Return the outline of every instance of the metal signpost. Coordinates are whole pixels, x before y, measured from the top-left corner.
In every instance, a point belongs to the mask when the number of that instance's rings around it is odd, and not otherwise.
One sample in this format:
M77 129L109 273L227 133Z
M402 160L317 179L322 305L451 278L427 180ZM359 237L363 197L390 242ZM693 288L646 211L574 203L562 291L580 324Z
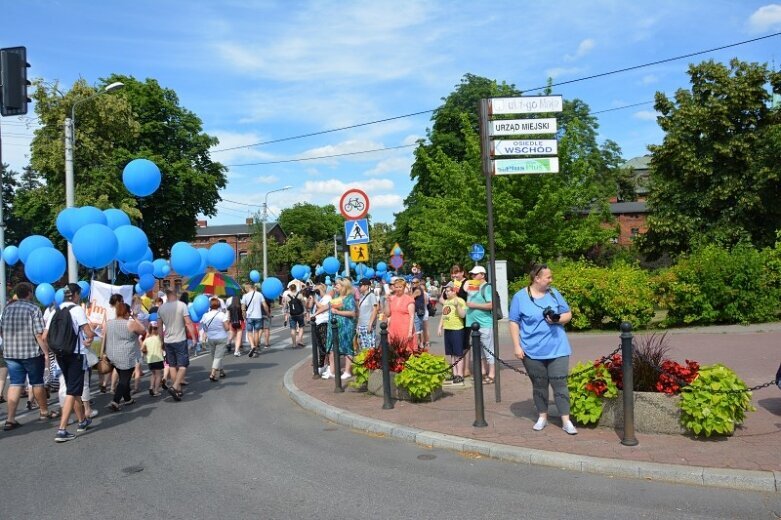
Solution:
M489 279L494 289L496 282L496 272L492 186L492 175L558 173L559 169L557 154L558 148L556 139L524 139L523 136L534 135L553 135L558 131L557 118L502 119L490 120L491 116L502 115L552 114L563 111L563 98L559 95L553 96L530 96L484 99L480 100L479 107L480 134L482 158L482 168L486 181L489 269ZM496 403L501 402L500 365L496 362L495 375L495 389ZM495 357L499 359L498 324L495 318L493 324L494 350ZM492 136L519 136L517 139L491 141ZM496 156L525 156L522 158L492 159ZM496 315L498 302L492 297L494 315Z

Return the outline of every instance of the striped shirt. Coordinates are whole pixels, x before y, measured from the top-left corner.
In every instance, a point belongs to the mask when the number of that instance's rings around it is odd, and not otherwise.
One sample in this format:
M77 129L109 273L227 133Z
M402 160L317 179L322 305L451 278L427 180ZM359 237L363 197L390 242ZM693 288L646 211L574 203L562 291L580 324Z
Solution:
M29 359L44 355L35 336L43 333L44 325L41 311L37 306L26 300L18 300L10 303L6 306L0 318L0 333L3 339L4 357L8 359Z

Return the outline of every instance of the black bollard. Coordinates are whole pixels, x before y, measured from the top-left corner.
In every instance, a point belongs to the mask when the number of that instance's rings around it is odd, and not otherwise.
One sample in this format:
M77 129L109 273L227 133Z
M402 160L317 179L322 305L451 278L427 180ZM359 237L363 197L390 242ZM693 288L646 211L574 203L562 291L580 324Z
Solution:
M320 374L318 370L319 366L319 359L318 350L319 340L317 336L317 331L316 320L313 316L310 321L311 328L312 350L312 359L313 375L313 379L317 379L320 378Z
M480 338L480 325L476 322L471 325L471 350L473 366L473 377L475 400L475 420L473 424L474 427L487 427L488 425L485 419L483 390L482 383L482 348Z
M342 387L341 372L341 362L339 348L339 342L338 333L339 331L336 318L331 318L332 336L332 349L334 361L333 372L335 383L334 393L344 392L344 388Z
M388 325L385 321L380 324L380 342L382 358L383 395L384 400L382 409L394 409L394 404L391 397L389 358L388 334L387 329Z
M624 432L621 444L627 446L634 446L638 445L638 441L635 436L634 409L633 386L633 337L631 324L627 322L622 322L620 327L621 329L621 346L623 365L623 398Z

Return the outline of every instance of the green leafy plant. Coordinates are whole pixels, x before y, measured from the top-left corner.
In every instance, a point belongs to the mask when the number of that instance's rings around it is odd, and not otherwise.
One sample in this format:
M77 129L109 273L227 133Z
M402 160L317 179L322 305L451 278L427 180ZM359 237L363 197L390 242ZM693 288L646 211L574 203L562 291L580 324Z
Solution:
M696 435L704 434L707 438L713 434L728 435L732 434L736 425L742 424L745 418L745 411L756 411L751 404L751 392L747 391L747 386L732 370L720 364L715 364L700 368L698 377L689 385L683 388L681 392L681 419L683 426Z
M368 384L369 377L372 371L364 365L366 359L369 353L369 349L365 349L356 355L353 359L352 371L353 379L348 385L359 390L363 388Z
M610 373L605 365L597 363L582 363L577 364L571 371L568 380L568 387L570 394L570 413L577 423L584 425L597 422L602 415L604 398L615 398L617 394L617 386L613 381Z
M429 396L435 391L441 388L447 374L448 364L445 360L444 356L434 356L426 352L424 352L419 355L412 356L406 362L403 370L395 376L395 382L397 386L406 390L413 399L423 399Z

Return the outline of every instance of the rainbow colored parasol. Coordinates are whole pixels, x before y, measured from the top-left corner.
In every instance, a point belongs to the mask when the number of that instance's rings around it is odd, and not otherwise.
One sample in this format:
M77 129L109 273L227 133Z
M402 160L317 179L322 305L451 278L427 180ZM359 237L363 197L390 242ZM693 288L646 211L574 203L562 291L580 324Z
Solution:
M207 294L217 296L233 296L241 293L240 285L231 277L226 274L218 272L208 272L201 275L197 275L189 280L186 289L189 292L197 294Z

